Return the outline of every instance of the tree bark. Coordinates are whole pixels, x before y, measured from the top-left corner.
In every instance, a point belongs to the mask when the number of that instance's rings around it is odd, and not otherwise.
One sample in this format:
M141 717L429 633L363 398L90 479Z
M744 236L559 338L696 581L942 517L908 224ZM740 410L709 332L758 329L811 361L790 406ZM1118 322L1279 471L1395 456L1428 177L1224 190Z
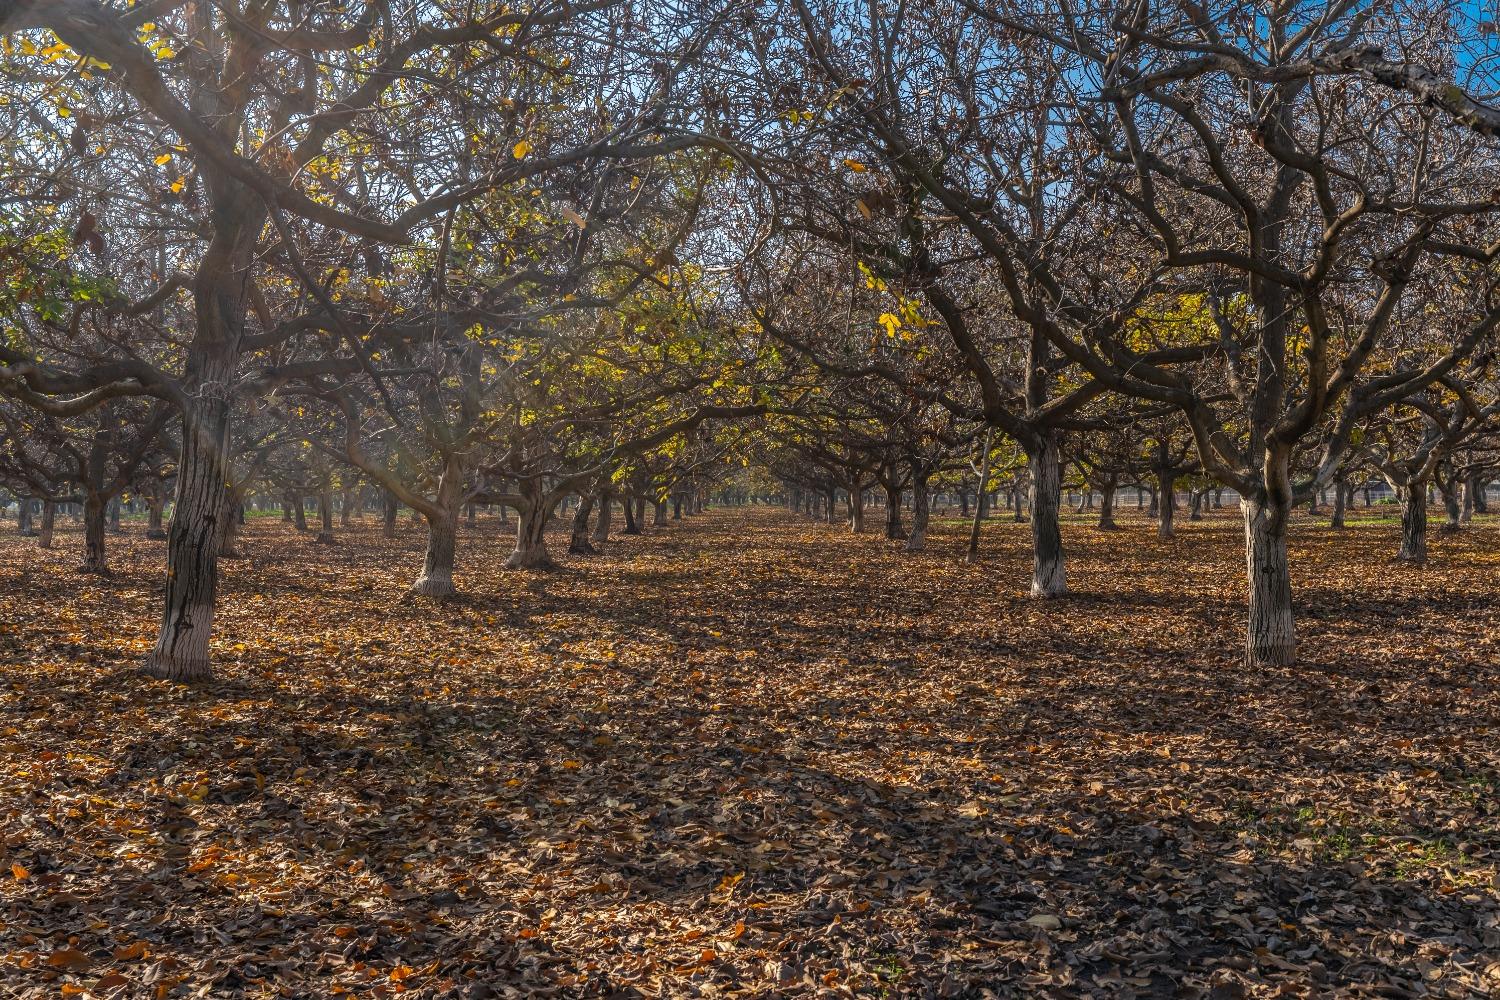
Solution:
M397 538L397 522L399 511L399 499L389 491L385 491L383 501L383 509L382 514L383 520L382 533L385 538Z
M1119 529L1114 519L1114 513L1116 486L1111 482L1107 481L1100 486L1100 498L1099 517L1097 525L1098 530L1114 531Z
M1244 498L1241 502L1245 523L1249 610L1245 658L1247 666L1283 666L1295 663L1295 631L1287 550L1286 526L1289 514L1289 504Z
M1427 557L1426 535L1427 521L1427 483L1423 481L1413 481L1401 489L1401 541L1396 560L1419 566L1425 565Z
M1174 538L1175 494L1175 474L1167 471L1158 472L1159 491L1160 499L1159 504L1158 537L1164 539Z
M865 510L864 493L861 486L855 484L848 489L848 507L850 531L855 534L862 534L865 530Z
M1441 492L1445 513L1444 533L1449 534L1456 533L1461 530L1462 524L1461 520L1460 489L1457 479L1452 479Z
M1334 499L1330 527L1337 529L1345 528L1347 493L1348 488L1342 480L1335 480L1335 486Z
M907 538L905 550L909 552L923 551L930 517L930 499L927 476L923 474L915 474L912 480L912 528Z
M908 537L902 522L901 509L901 489L885 486L886 502L885 506L886 510L885 536L887 540L904 540Z
M33 526L33 516L32 499L28 497L18 498L18 534L23 537L31 537L35 535L35 530Z
M672 511L671 520L681 520L683 516L682 511L682 496L679 492L672 495ZM795 506L795 499L792 499L792 505Z
M428 538L422 571L409 591L414 595L437 598L449 597L455 593L453 578L456 550L458 508L456 504L439 502L432 513L426 514Z
M507 569L550 569L555 565L546 547L544 532L552 511L552 504L544 498L540 484L530 481L523 481L517 485L525 500L518 506L516 546L504 564Z
M591 543L589 537L589 519L595 504L594 494L581 495L573 516L570 540L568 550L570 554L583 555L597 555L598 551Z
M333 524L331 494L326 491L318 493L318 501L321 529L315 539L316 544L335 544L335 537L333 531Z
M78 572L102 575L110 575L106 557L106 538L107 504L104 498L91 490L86 490L84 509L85 533L85 558L83 564L78 568Z
M56 508L56 503L50 499L43 501L40 529L38 535L38 547L45 549L52 548L54 535Z
M606 491L599 491L597 498L598 513L595 527L591 536L591 541L595 543L603 543L608 541L611 526L612 514L612 504L610 496Z
M1033 546L1033 573L1030 595L1037 598L1053 598L1066 594L1065 563L1060 531L1059 512L1061 489L1061 465L1056 434L1043 434L1027 454L1031 477L1030 497Z
M163 525L164 498L159 491L148 498L148 528L144 537L150 540L164 540L168 537Z
M656 527L661 527L667 525L667 505L665 500L658 499L654 503L652 524Z

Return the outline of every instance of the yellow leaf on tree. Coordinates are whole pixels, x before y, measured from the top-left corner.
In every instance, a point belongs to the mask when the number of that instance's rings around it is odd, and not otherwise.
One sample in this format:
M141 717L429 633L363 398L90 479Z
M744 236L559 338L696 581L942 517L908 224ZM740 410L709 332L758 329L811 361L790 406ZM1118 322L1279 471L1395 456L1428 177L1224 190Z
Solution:
M170 162L172 158L171 153L165 153L156 157L154 161L156 165L164 165Z
M856 173L866 172L867 168L862 162L852 159L847 158L842 161L848 169Z
M524 159L532 149L532 145L528 141L523 139L514 145L512 151L513 157L518 160Z

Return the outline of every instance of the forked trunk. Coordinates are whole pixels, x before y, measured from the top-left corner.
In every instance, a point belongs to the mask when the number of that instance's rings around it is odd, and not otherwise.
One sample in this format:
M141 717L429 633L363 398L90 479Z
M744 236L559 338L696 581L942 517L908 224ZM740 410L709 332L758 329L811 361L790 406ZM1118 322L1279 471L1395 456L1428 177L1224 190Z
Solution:
M426 515L428 527L428 539L422 572L411 587L410 594L438 598L454 595L453 571L455 562L457 529L457 506L451 503L438 505L433 513Z
M1059 513L1061 489L1061 467L1057 437L1053 434L1044 434L1028 456L1031 477L1031 518L1034 555L1031 596L1039 598L1053 598L1066 594L1065 565L1060 532Z
M1396 560L1419 566L1425 565L1427 557L1426 532L1427 526L1427 483L1414 481L1399 491L1402 503L1401 532L1401 541Z
M38 534L38 547L49 550L53 544L56 509L56 503L51 500L44 500L42 509L40 530Z
M78 572L105 575L109 574L106 558L106 543L107 505L103 498L91 491L86 494L84 508L85 534L85 558L83 564L78 568Z
M591 543L589 537L589 519L595 504L595 497L591 495L582 495L579 500L573 516L568 553L579 555L595 555L599 552Z
M1241 500L1245 523L1249 608L1245 659L1248 666L1289 665L1295 662L1295 632L1287 551L1286 525L1289 513L1289 502L1279 505L1256 499Z
M912 529L907 539L905 549L909 552L920 551L924 549L930 514L930 502L927 479L922 476L914 476L912 486Z
M603 543L608 541L611 526L612 512L612 502L608 493L602 491L597 495L598 514L595 526L591 536L591 541L595 543Z
M546 525L551 513L551 504L544 500L540 488L522 486L522 492L532 494L518 507L516 546L504 564L507 569L551 569L554 565L546 547L544 533Z

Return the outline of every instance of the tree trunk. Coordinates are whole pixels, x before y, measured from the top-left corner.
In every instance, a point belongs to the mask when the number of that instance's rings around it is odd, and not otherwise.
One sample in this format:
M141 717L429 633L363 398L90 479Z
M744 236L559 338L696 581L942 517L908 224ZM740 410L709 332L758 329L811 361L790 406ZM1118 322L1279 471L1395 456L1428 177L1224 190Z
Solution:
M665 500L659 499L654 502L652 524L656 527L661 527L667 525L667 505Z
M625 521L625 526L622 530L622 534L631 535L641 535L641 529L635 515L635 500L628 496L622 499L622 504Z
M1030 499L1033 545L1033 571L1031 595L1038 598L1052 598L1066 594L1065 565L1060 532L1059 511L1061 488L1061 466L1056 434L1043 434L1034 449L1027 453L1031 477Z
M865 506L863 488L857 484L849 488L847 495L848 499L849 524L851 533L860 534L865 531Z
M905 540L908 536L902 523L901 508L901 489L885 485L886 503L886 515L885 536L887 540Z
M1113 516L1115 500L1116 486L1112 483L1107 481L1100 486L1100 511L1097 526L1099 530L1113 531L1119 529Z
M1489 510L1487 494L1488 484L1484 477L1476 477L1474 481L1473 500L1474 509L1477 514L1488 514Z
M1207 491L1199 489L1190 490L1190 504L1189 517L1190 521L1201 521L1203 518L1203 506Z
M18 534L24 537L31 537L35 535L35 531L33 527L33 502L31 498L18 498Z
M293 514L295 529L299 532L306 532L308 528L305 513L305 499L301 494L297 494L293 503Z
M383 522L382 533L385 538L397 538L397 522L399 511L399 499L389 491L385 491L383 501Z
M40 530L38 534L38 547L49 550L53 544L53 540L55 524L56 503L50 499L43 501Z
M242 508L239 492L231 488L226 490L226 497L224 507L227 514L221 521L217 542L219 559L234 559L242 557L237 545L239 531L243 523L240 515Z
M122 503L119 498L113 498L107 506L108 516L108 530L112 533L118 534L122 532L121 523L121 513Z
M827 525L831 525L835 524L837 519L836 508L837 491L836 488L831 488L826 492L825 501L824 520Z
M107 503L100 495L89 490L86 494L84 507L85 535L85 559L82 565L78 568L78 572L105 575L110 573L106 558L106 541Z
M1401 543L1396 560L1419 566L1425 565L1427 556L1426 539L1427 515L1427 483L1414 481L1400 491L1402 504L1401 516Z
M518 508L516 546L504 564L506 569L551 569L554 565L546 547L544 534L546 525L551 515L551 504L544 499L540 484L524 480L519 486L521 493L526 498Z
M682 512L682 496L679 492L672 495L672 507L673 511L671 517L672 520L681 520L683 515ZM792 503L795 507L795 494Z
M328 491L318 493L318 501L321 529L314 541L320 544L334 544L332 509L331 495Z
M1333 509L1330 523L1330 527L1337 529L1345 528L1347 488L1345 483L1336 480L1335 487Z
M912 528L906 542L905 551L914 552L924 549L930 514L930 499L926 475L914 475L912 485Z
M426 516L428 528L428 538L422 571L409 591L414 595L437 598L449 597L455 593L453 578L456 550L458 508L456 503L439 503L435 512Z
M1287 550L1286 527L1290 505L1243 498L1241 503L1245 521L1249 610L1245 659L1247 666L1283 666L1295 663L1295 631Z
M570 554L581 555L595 555L599 552L591 543L589 537L589 519L595 504L595 497L591 495L581 495L573 516L570 540L568 550Z
M612 504L610 496L607 492L600 491L597 498L598 514L595 526L591 536L591 541L595 543L602 543L607 542L609 537L612 517Z
M150 540L166 540L167 534L163 527L164 497L159 493L155 493L148 499L148 528L144 537Z
M1449 534L1455 533L1461 530L1462 525L1461 521L1460 488L1456 478L1449 481L1448 486L1441 490L1445 513L1444 533Z
M1012 519L1015 523L1021 523L1025 521L1025 511L1021 499L1021 487L1019 482L1012 485L1010 493L1010 503L1009 505L1013 512Z
M1170 472L1158 472L1160 502L1159 502L1158 538L1166 539L1174 538L1175 496L1175 475Z

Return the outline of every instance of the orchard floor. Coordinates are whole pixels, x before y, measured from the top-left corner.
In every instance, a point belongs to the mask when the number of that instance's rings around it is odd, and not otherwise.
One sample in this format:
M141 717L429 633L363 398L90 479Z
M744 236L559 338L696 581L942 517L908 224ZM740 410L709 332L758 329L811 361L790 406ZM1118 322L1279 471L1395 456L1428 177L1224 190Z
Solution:
M0 555L0 996L571 997L1500 997L1500 523L1488 518L1456 538L1434 537L1428 570L1392 566L1397 526L1387 519L1335 532L1307 520L1296 524L1293 551L1303 664L1248 672L1238 664L1243 605L1238 516L1224 511L1162 543L1127 504L1121 533L1067 523L1072 597L1044 604L1026 599L1028 529L998 518L987 525L983 563L962 564L963 524L942 520L922 555L765 508L708 512L543 574L499 571L508 541L492 516L466 532L459 561L463 598L440 605L402 598L420 563L422 533L403 519L401 539L387 543L369 517L324 547L273 519L251 519L243 559L226 564L216 646L220 682L193 689L145 679L132 669L154 638L163 551L134 524L110 540L116 577L74 576L82 536L70 525L48 552L6 530Z

